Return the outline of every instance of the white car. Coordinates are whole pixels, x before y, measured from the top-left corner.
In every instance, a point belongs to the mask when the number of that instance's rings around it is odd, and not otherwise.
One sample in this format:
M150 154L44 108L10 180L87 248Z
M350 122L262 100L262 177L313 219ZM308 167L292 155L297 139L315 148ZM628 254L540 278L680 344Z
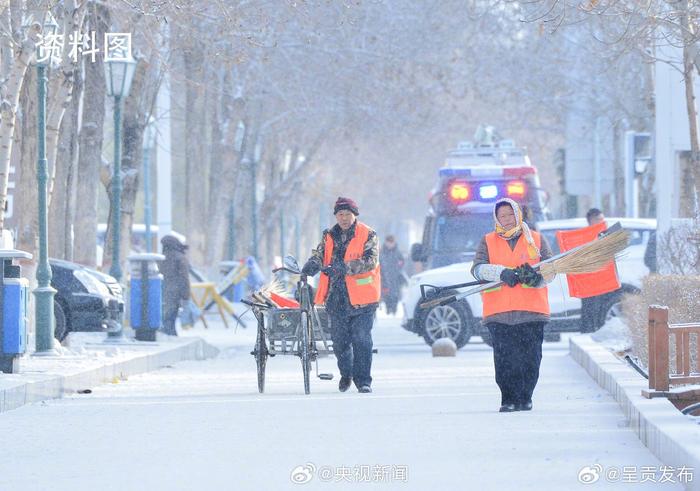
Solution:
M425 309L420 308L421 284L428 284L440 287L449 285L475 281L471 273L472 262L468 261L425 271L412 276L403 299L405 316L403 328L422 336L429 345L441 337L449 337L460 347L466 345L472 335L479 335L489 344L488 331L481 325L482 309L481 294L474 294L451 304ZM656 219L609 218L605 220L609 226L619 221L624 228L631 231L630 245L625 254L617 263L622 288L606 297L601 319L595 321L599 328L607 318L619 314L621 294L638 292L643 278L650 273L643 261L649 237L656 229ZM570 296L565 275L558 275L548 286L551 321L545 329L545 339L556 340L561 332L574 332L580 330L581 300ZM555 235L556 230L571 230L586 227L586 219L569 219L539 222L538 229L547 239L555 254L560 253Z

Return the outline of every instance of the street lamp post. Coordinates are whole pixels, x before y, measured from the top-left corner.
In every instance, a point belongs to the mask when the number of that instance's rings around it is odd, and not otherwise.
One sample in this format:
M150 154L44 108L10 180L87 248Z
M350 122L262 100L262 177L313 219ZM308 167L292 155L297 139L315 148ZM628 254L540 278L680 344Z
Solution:
M114 169L112 181L112 261L110 274L121 283L122 275L120 260L120 223L122 182L121 177L121 105L122 99L128 96L134 74L136 63L134 59L116 60L104 62L107 88L107 95L114 97Z
M135 69L136 63L131 57L127 59L111 60L104 63L107 89L107 95L114 97L114 170L112 180L112 200L111 204L112 216L112 261L109 273L121 284L122 272L120 261L121 194L122 187L121 172L121 105L122 99L128 96ZM108 330L106 343L119 343L123 338L123 331L121 323L117 323L117 327Z
M36 299L35 311L36 317L36 354L53 354L54 324L54 317L53 304L56 291L50 286L52 275L49 263L48 246L48 226L47 193L48 173L46 154L46 117L47 79L46 70L51 61L51 57L39 56L39 47L37 47L38 121L38 153L37 168L38 204L39 260L36 274L37 282L37 287L33 292ZM57 32L58 24L48 11L43 19L42 34L52 36ZM33 23L31 19L27 22Z
M144 219L145 229L146 253L152 252L152 236L151 232L152 216L151 202L150 179L150 156L155 144L155 126L153 121L150 121L146 128L144 138L143 153L144 151L143 162L144 184Z

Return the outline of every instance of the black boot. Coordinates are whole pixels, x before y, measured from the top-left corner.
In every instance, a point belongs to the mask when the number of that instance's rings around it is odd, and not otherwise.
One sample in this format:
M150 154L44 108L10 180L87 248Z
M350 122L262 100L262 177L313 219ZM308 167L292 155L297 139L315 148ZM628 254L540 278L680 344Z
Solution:
M515 404L504 404L500 406L499 412L513 412L517 410Z
M341 378L339 382L339 391L342 392L346 392L350 386L352 382L352 378L350 377L345 377L341 376Z

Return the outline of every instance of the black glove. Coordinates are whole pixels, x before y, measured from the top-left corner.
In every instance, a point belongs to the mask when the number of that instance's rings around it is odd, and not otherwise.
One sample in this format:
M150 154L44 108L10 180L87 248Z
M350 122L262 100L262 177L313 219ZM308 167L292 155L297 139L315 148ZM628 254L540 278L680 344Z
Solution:
M321 270L330 277L336 279L341 278L345 275L347 271L347 267L344 262L340 261L336 261L327 266Z
M513 287L520 283L520 279L515 269L506 268L501 272L500 276L500 280L504 283L510 287Z
M314 276L318 271L318 266L315 262L311 261L307 261L305 265L303 267L301 271L301 274L307 276Z
M543 280L543 276L538 272L528 263L524 263L516 269L517 273L520 278L520 282L525 285L531 287L535 287L540 284Z

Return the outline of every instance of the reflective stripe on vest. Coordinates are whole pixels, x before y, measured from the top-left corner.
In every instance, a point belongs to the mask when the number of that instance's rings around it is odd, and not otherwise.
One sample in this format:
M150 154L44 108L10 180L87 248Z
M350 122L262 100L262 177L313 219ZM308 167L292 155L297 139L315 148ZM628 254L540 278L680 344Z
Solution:
M512 288L504 285L482 292L483 318L499 313L514 311L526 311L545 314L550 314L547 287L537 288L529 287L519 284ZM508 241L501 238L494 232L485 236L490 264L499 264L512 269L524 263L535 264L539 262L541 258L529 259L526 240L522 234L516 244L515 248L511 250ZM536 246L540 249L541 239L539 233L532 231L532 235Z
M378 264L372 271L355 275L346 275L345 280L350 302L354 306L378 303L381 296L381 289L380 268ZM364 247L369 237L370 228L356 220L354 237L349 242L343 259L346 264L353 260L361 259L364 253ZM329 276L321 272L315 299L315 304L324 304L329 290ZM327 233L324 237L324 249L323 266L329 266L332 260L334 245L331 235Z

